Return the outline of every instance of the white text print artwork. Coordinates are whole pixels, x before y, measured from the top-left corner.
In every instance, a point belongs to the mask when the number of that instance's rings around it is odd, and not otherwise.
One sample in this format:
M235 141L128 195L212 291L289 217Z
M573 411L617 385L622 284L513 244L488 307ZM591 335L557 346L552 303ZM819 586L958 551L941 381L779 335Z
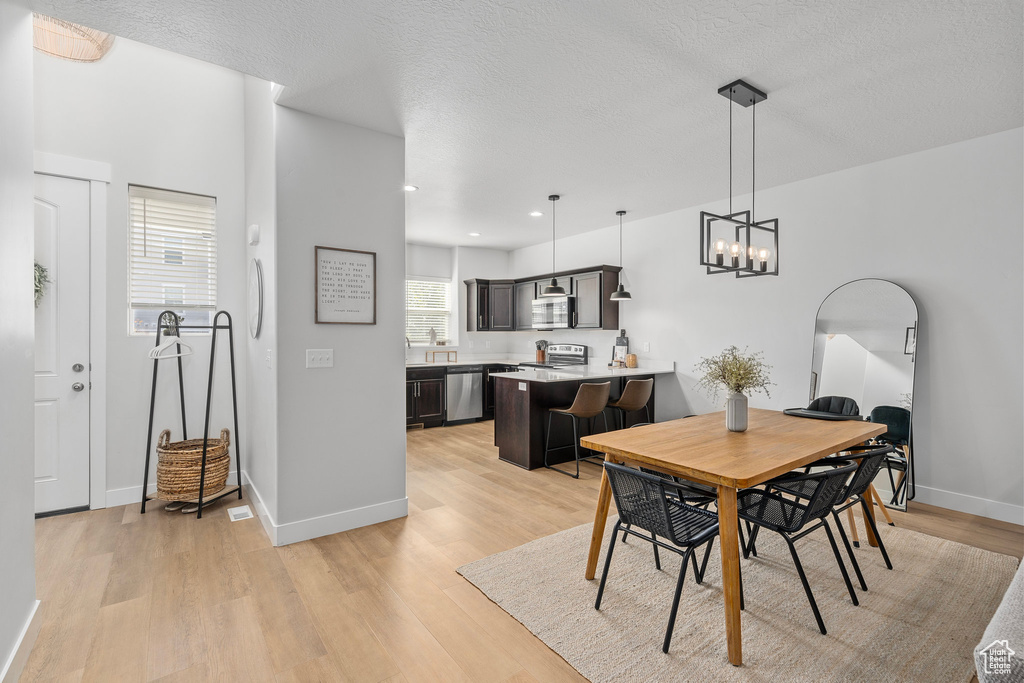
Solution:
M315 246L316 266L316 323L376 324L376 294L375 253L352 250Z

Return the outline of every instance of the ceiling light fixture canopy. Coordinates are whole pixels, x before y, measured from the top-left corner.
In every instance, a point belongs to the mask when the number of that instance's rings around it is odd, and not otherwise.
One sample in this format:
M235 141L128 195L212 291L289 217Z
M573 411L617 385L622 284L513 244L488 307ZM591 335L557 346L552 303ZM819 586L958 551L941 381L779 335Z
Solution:
M100 60L112 48L114 36L103 32L59 19L40 14L33 13L33 45L37 50L56 57L76 62L92 62Z
M621 271L620 272L620 282L616 291L611 294L610 300L617 301L631 300L632 298L630 293L624 289L624 285L621 281ZM615 213L619 218L619 265L621 269L622 263L622 218L627 212L624 210L620 210Z
M555 202L561 199L559 195L552 194L547 198L552 204L551 212L552 216L552 277L549 284L542 288L540 295L546 297L557 297L566 295L565 288L557 284L557 279L554 275L555 269Z
M718 89L719 94L730 100L729 109L729 213L725 215L702 211L700 215L700 264L706 266L708 274L735 272L737 278L767 275L778 275L778 219L757 220L755 216L756 184L756 105L767 99L767 94L740 79ZM733 103L751 109L752 124L751 205L750 210L733 212L732 199L732 121Z

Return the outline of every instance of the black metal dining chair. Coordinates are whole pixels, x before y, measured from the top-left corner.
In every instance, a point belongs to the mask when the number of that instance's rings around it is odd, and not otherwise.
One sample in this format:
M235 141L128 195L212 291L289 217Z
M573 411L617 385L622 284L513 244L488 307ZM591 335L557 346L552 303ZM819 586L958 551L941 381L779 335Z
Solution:
M868 421L884 424L889 428L887 432L875 438L876 443L890 444L896 447L886 458L884 464L887 470L892 496L889 504L896 505L902 504L901 499L906 492L907 477L910 464L910 432L911 412L904 408L896 406L884 406L877 406L871 410ZM899 473L897 482L893 476L894 470Z
M617 537L620 530L682 556L682 560L677 581L662 650L668 653L688 563L693 562L695 579L698 584L702 583L715 537L718 533L718 515L686 503L674 482L627 467L606 462L604 466L617 507L619 516L612 533L594 609L600 609ZM696 549L707 544L701 564L698 569L694 553ZM646 530L651 536L646 536L635 529Z
M832 458L828 460L829 468L811 473L789 473L769 481L764 490L754 488L741 490L738 495L737 505L739 518L749 523L749 538L743 548L743 557L757 556L756 541L761 527L779 534L786 542L821 633L826 634L826 628L793 543L823 526L854 605L858 605L859 601L831 530L827 517L846 489L846 481L858 465L854 462ZM782 487L798 490L802 493L797 500L791 500L778 491Z
M892 570L893 567L873 517L870 513L871 498L864 498L872 482L893 450L892 445L857 453L852 453L846 457L858 461L856 469L845 488L837 497L838 502L832 509L832 514L845 547L863 591L868 589L839 515L859 503L862 507L864 518L870 526L879 545L879 549L888 569ZM791 482L782 481L772 485L774 489L798 496L806 497L800 482ZM810 467L832 467L836 461L832 458L826 458L811 464Z

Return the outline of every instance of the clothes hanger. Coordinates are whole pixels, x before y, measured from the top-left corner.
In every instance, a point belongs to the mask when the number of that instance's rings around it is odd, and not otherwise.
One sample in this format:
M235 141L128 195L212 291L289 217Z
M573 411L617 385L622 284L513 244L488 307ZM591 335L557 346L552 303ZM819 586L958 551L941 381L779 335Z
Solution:
M177 336L169 336L159 345L150 350L149 357L155 359L173 358L191 355L194 353L192 346ZM177 353L163 353L176 345L182 346Z

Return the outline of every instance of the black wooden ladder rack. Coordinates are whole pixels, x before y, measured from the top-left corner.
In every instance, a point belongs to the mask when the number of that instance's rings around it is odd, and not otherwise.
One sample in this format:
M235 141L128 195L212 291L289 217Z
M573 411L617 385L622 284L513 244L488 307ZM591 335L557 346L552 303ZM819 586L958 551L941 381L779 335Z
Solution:
M167 330L174 336L179 336L179 330L211 330L210 360L207 391L199 495L197 500L191 502L198 505L197 519L201 518L203 506L237 491L238 499L242 499L239 435L232 320L230 314L223 310L216 313L212 325L183 325L178 315L170 310L160 313L156 334L155 347L160 345L162 331ZM211 401L213 388L214 368L218 333L227 329L231 379L231 390L234 426L233 446L235 452L236 486L227 486L217 494L204 498L204 491L211 413ZM155 494L147 494L151 455L153 448L152 442L158 372L160 358L154 358L150 407L141 504L141 513L145 514L147 500L155 498ZM177 366L183 440L188 440L187 433L183 375L181 356L177 355ZM177 344L177 353L181 353L181 345ZM220 323L221 316L225 317L226 323Z

